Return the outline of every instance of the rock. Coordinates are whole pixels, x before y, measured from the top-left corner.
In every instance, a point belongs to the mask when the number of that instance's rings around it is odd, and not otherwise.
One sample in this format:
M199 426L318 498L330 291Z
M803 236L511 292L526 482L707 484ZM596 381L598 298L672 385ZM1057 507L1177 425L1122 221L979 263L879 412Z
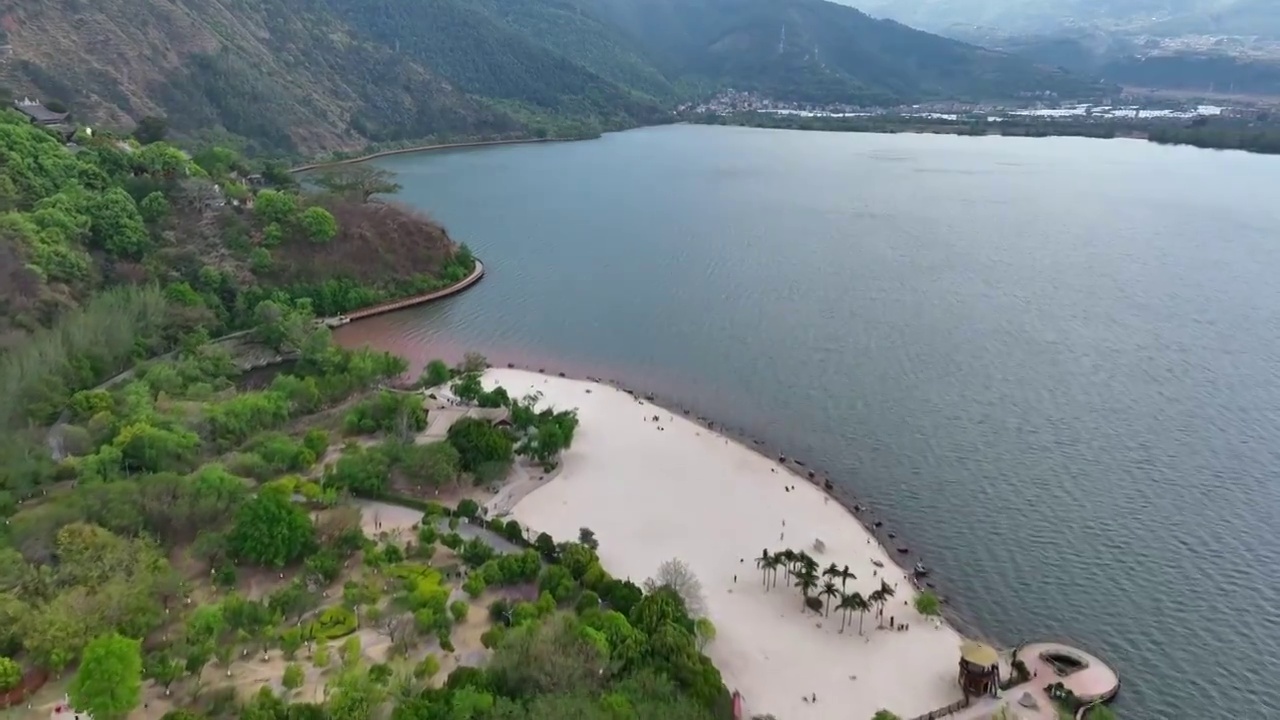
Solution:
M558 372L558 377L562 378L566 377L565 373L563 372Z
M512 369L515 367L514 363L509 363L511 362L507 363L507 367L508 369Z
M537 372L541 374L545 374L545 368L539 368Z
M785 463L787 459L785 455L779 455L778 460L779 463Z
M898 546L896 549L898 553L903 554L908 554L910 549L906 546Z
M690 415L690 410L686 409L682 410L683 414L687 416Z
M805 467L805 463L804 462L799 460L794 461L796 465L801 467Z
M807 476L811 479L815 478L815 472L811 470L807 472Z
M877 528L881 527L883 523L881 523L883 522L878 520L873 522L873 526Z
M824 485L825 489L829 490L833 490L834 486L830 479L824 480Z

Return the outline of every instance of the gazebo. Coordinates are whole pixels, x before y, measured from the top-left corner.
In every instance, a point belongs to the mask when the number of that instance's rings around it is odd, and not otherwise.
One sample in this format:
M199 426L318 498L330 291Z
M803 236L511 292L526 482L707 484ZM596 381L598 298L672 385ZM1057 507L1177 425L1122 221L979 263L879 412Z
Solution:
M967 641L961 647L961 657L959 663L958 681L966 697L994 695L998 689L1000 679L999 656L994 648L979 642Z

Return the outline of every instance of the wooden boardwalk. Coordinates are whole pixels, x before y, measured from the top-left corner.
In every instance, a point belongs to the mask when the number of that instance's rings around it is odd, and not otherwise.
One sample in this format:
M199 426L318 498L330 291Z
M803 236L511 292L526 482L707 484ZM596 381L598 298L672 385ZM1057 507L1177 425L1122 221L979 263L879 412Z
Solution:
M462 292L478 282L483 276L485 271L483 263L477 259L472 273L466 278L450 286L431 292L356 310L350 313L322 320L325 324L334 325L344 324L343 319L349 322L410 307L446 297Z

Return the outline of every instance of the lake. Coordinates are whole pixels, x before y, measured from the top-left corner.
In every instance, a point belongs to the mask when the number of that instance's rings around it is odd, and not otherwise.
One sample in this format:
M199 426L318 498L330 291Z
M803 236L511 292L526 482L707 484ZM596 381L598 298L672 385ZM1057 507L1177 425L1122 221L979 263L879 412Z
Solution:
M489 275L478 286L450 300L354 324L340 331L345 342L371 342L422 359L478 350L494 361L611 378L679 402L820 470L865 505L935 570L935 581L964 627L1006 645L1042 637L1075 642L1115 664L1125 684L1115 707L1128 720L1280 717L1280 533L1280 377L1280 200L1280 158L1162 146L1140 141L818 133L670 125L609 135L600 140L398 156L377 163L399 175L401 201L429 212L485 261Z

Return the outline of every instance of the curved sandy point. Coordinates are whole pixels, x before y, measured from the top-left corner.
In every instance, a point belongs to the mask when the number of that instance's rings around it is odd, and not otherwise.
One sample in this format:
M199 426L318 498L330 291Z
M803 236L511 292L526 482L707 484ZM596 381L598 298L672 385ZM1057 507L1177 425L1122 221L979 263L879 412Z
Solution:
M523 524L558 538L576 538L580 527L589 527L598 534L601 561L612 574L640 583L669 558L682 558L700 578L718 638L706 649L730 688L744 694L747 715L770 713L789 719L842 717L867 718L883 707L909 718L960 699L956 678L961 636L948 626L920 616L912 607L914 592L906 573L844 507L776 462L678 415L606 385L508 369L491 369L484 374L485 386L502 385L514 396L541 391L544 405L578 410L581 423L556 478L545 481L515 504L511 514ZM863 636L858 635L857 616L842 634L840 617L802 612L800 591L784 586L781 572L777 587L766 590L753 560L766 548L773 552L788 547L809 551L821 565L848 565L857 576L847 588L867 594L883 580L897 587L897 596L887 604L884 618L911 625L906 633L877 628L875 613L865 615ZM814 551L814 539L823 540L825 552Z

